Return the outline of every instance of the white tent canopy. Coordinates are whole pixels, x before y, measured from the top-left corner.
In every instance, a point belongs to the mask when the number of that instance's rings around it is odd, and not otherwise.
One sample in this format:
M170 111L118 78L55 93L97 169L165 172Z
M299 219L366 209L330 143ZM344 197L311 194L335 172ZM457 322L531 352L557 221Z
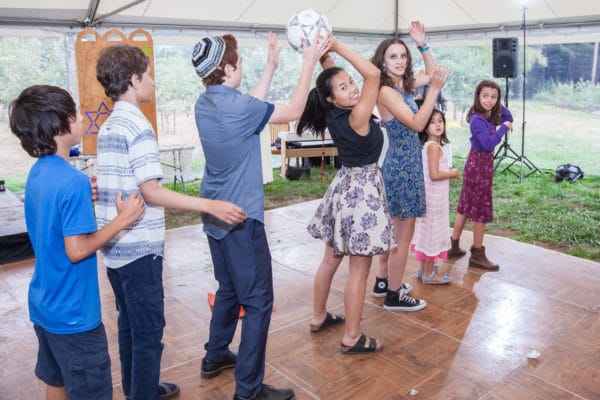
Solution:
M434 41L463 40L471 41L496 36L516 36L523 27L523 16L525 11L527 31L534 41L544 41L543 37L560 36L562 42L587 41L598 41L600 29L600 0L420 0L230 0L226 2L193 0L0 0L0 25L11 26L49 26L79 29L86 26L94 28L111 28L141 27L155 31L192 30L247 32L283 31L287 21L294 12L307 7L326 13L335 33L346 36L381 36L406 33L410 20L421 20L426 25L429 35Z

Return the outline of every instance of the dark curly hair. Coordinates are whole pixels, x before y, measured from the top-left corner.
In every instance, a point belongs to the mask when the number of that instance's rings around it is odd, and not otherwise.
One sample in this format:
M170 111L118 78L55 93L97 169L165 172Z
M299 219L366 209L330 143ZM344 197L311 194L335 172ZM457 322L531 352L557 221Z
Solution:
M385 71L384 64L384 57L388 48L394 44L401 44L406 48L407 54L407 61L405 71L402 77L403 81L403 90L407 93L412 93L414 87L415 81L412 64L412 58L410 50L404 41L396 37L391 37L381 42L376 49L374 54L371 59L371 62L380 69L381 73L380 78L380 86L385 86L394 87L394 83Z
M237 64L238 60L238 56L237 52L238 46L236 38L232 34L227 34L222 36L222 37L225 42L225 51L221 62L218 68L214 71L207 77L202 79L202 81L205 86L223 84L225 75L224 69L225 65L229 64L235 68Z
M108 47L102 50L99 55L96 67L96 77L103 87L106 95L116 102L120 96L127 92L131 83L131 78L135 75L141 78L149 67L149 59L139 47L123 44Z
M77 119L77 110L74 100L68 92L58 87L45 85L38 85L25 88L9 107L9 122L11 130L19 139L24 150L31 156L37 158L49 155L56 154L57 148L54 137L70 133L70 124Z

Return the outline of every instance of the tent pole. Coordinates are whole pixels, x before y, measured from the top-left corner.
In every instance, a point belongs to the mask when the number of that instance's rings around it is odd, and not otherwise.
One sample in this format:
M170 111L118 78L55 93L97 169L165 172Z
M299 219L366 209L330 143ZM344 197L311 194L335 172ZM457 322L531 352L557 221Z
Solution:
M594 51L591 81L593 83L591 84L596 84L597 66L598 62L598 58L599 42L597 41L595 42Z
M128 4L112 11L104 14L100 16L95 20L93 21L93 25L95 25L100 22L113 15L120 13L120 12L128 9L146 1L148 0L135 0Z
M399 0L396 0L395 3L394 23L394 36L397 37L399 36L399 23L398 18L399 8Z
M93 23L99 4L99 0L90 0L86 17L83 22L84 25L87 26L91 25Z

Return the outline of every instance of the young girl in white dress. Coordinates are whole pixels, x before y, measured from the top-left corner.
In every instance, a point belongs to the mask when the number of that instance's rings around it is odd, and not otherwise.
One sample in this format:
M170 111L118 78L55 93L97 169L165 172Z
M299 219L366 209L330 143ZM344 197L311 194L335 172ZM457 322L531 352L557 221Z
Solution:
M460 174L457 169L449 169L449 152L442 147L449 142L445 129L446 122L444 114L440 110L434 109L424 132L419 132L419 137L423 146L422 153L426 200L426 213L424 217L417 218L414 235L412 240L411 247L419 263L418 276L424 284L444 284L449 283L451 279L448 273L439 274L434 265L439 259L446 259L449 246L448 232L449 224L449 179L459 180Z

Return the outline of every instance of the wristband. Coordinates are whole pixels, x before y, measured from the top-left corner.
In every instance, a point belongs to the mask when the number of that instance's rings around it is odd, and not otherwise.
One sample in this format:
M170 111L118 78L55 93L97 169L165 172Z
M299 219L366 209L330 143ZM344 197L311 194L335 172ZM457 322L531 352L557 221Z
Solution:
M429 50L429 46L428 48L427 44L425 44L421 46L417 46L418 49L420 53L423 53Z

